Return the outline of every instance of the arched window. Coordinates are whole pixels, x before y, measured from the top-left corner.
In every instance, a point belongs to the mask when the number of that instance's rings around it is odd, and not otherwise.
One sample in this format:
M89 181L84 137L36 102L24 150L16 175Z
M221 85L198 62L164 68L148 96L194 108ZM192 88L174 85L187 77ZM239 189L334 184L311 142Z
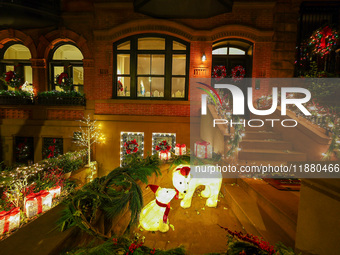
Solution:
M31 56L30 50L25 46L16 42L15 44L10 44L5 47L0 53L0 75L6 72L11 71L15 71L19 76L23 78L23 82L27 82L28 86L32 86L33 79L32 78L32 69L30 60ZM8 90L14 90L14 88L8 87Z
M113 62L114 70L114 80L113 97L117 98L179 100L187 100L188 96L189 49L189 44L177 38L168 36L155 34L149 35L138 35L123 39L113 44L114 54L114 58Z
M66 73L69 77L73 79L73 88L74 90L83 94L84 77L83 62L83 56L81 52L75 45L71 44L62 44L57 47L51 52L50 61L50 89L55 90L61 91L62 89L56 82L56 76L62 73Z

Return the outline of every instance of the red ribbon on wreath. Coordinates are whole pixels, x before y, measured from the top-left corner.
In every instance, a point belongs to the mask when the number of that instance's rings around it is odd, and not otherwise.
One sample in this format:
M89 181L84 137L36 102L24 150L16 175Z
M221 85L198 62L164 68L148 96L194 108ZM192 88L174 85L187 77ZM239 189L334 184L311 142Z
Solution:
M67 79L68 78L68 74L64 72L60 74L58 78L58 84L61 85L62 83L62 81L65 77Z
M326 48L326 38L331 35L332 35L332 29L328 26L327 26L323 28L321 32L322 37L320 43L321 48L324 48L322 49Z
M231 70L232 74L232 78L234 81L238 81L242 80L245 76L245 71L244 67L240 66L242 65L237 65L239 66L236 66Z
M225 66L219 65L215 66L214 66L213 70L213 74L212 77L217 79L221 79L225 77L226 77L226 70Z

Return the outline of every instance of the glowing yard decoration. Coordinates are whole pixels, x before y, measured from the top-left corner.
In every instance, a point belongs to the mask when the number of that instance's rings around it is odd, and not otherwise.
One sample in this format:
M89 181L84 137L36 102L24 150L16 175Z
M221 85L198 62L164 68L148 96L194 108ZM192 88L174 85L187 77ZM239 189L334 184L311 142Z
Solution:
M211 207L217 207L218 197L222 182L222 175L220 172L206 173L190 169L190 166L186 165L181 165L174 169L173 174L173 184L178 194L178 198L183 199L180 204L182 208L190 208L191 204L192 197L197 187L201 185L205 185L205 189L201 193L202 197L207 198L206 202L206 206Z
M33 193L29 195L25 198L25 212L27 217L29 218L46 211L50 209L52 205L52 197L53 197L48 191L44 190L41 191L37 193Z
M1 235L14 229L19 227L20 223L20 208L18 207L16 207L11 210L6 212L7 211L4 211L0 212L0 235Z
M199 158L212 158L212 147L210 143L205 141L197 141L196 143L195 141L194 148L195 156Z
M184 144L176 144L175 149L175 155L185 155L186 153L186 145Z
M85 126L80 126L80 128L79 132L75 132L75 141L74 141L77 145L82 146L87 148L88 160L88 166L90 166L91 160L91 146L96 143L100 144L105 142L105 138L103 134L101 134L100 127L101 126L96 124L96 120L91 120L89 114L86 118L85 116L84 119L79 121Z
M159 156L160 160L167 160L171 159L171 153L168 151L163 151L165 152L161 151L163 152L159 152Z
M169 229L169 222L168 215L170 211L170 201L176 196L176 191L173 189L160 188L159 186L155 185L148 185L155 194L156 195L156 199L152 201L143 208L140 215L140 224L145 230L150 231L154 231L167 232Z

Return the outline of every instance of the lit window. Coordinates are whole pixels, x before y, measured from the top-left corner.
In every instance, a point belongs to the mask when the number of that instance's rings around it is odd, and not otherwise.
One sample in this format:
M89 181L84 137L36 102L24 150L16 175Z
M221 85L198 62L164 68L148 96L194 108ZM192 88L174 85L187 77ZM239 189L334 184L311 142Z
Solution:
M63 44L58 47L51 53L50 68L50 89L55 90L61 91L63 90L56 81L56 76L62 73L66 73L69 78L72 78L73 84L73 90L78 92L82 94L84 93L83 84L84 86L84 74L83 63L82 61L84 57L79 49L75 46L71 44Z
M31 58L31 54L28 48L21 44L14 44L8 47L4 46L4 51L0 52L0 57L3 52L2 58L0 58L0 75L5 72L11 71L15 71L21 78L23 78L22 82L24 83L26 82L28 88L32 88L33 79L32 74L32 69L30 60ZM14 90L14 88L8 87L8 90Z
M188 44L185 42L180 42L169 36L159 37L152 36L148 37L144 36L134 36L114 44L114 93L113 97L118 98L130 98L141 99L145 98L152 99L187 99L188 75Z

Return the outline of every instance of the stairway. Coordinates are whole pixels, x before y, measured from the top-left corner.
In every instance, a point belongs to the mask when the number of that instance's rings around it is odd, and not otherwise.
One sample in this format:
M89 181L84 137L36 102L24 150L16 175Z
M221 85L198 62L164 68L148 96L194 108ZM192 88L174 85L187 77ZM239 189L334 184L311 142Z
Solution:
M269 127L246 127L243 138L239 145L241 149L238 155L238 159L241 161L277 161L281 162L294 161L306 161L306 154L301 152L294 151L292 143L283 140L280 134L275 132Z

